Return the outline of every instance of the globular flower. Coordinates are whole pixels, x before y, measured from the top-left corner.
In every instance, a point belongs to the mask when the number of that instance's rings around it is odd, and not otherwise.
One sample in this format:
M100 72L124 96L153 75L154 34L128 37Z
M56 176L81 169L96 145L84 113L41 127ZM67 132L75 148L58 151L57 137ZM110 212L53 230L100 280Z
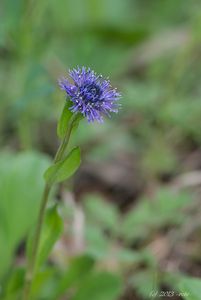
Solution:
M117 114L120 105L118 102L121 96L117 91L117 90L112 88L109 80L102 77L102 75L97 75L94 71L89 68L84 67L79 68L69 71L69 74L73 82L72 84L67 78L62 78L59 82L59 87L67 93L67 101L71 101L72 103L70 110L75 113L81 113L86 117L89 122L95 122L93 121L103 122L103 116L106 115L110 116L110 112L116 112Z

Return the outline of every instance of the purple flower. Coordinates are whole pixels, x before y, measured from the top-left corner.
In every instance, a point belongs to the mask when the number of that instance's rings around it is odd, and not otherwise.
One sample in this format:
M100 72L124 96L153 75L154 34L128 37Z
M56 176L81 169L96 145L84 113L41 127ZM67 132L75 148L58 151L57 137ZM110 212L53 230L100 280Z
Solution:
M117 90L112 88L109 79L103 79L102 75L98 75L93 71L89 68L84 67L80 68L76 68L68 72L73 82L72 84L67 78L63 78L59 81L59 85L61 89L66 91L67 95L72 103L70 110L75 113L79 112L85 116L89 122L94 122L95 120L99 122L103 122L103 115L109 115L110 117L110 112L117 112L120 105L117 103L121 95L117 91Z

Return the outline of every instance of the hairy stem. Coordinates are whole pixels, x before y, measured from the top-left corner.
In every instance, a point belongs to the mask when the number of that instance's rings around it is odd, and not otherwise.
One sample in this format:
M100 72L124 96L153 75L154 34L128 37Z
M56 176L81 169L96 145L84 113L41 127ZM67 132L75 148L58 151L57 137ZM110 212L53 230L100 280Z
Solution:
M30 299L32 284L34 278L36 266L38 251L40 240L41 233L44 220L45 212L47 204L50 191L52 186L50 184L46 183L42 197L40 207L39 213L36 225L35 233L34 234L31 254L29 259L28 259L26 272L25 277L25 281L23 293L23 300L28 300ZM73 127L77 117L76 115L73 115L62 142L56 154L54 159L54 163L56 163L62 160L65 154L66 149L70 138Z

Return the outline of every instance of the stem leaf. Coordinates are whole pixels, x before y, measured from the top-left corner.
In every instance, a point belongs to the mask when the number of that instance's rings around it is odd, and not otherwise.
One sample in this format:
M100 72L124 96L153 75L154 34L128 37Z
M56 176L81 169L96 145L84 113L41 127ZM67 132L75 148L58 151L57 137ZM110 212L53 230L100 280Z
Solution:
M80 148L78 147L76 147L72 149L72 150L63 160L49 167L46 171L44 175L45 180L50 184L61 182L72 176L78 168L81 162Z
M58 211L58 205L55 205L47 209L46 213L43 227L40 240L37 259L37 264L38 266L42 264L46 259L52 248L60 236L63 230L63 221Z
M68 127L70 120L73 114L69 109L70 105L71 107L70 101L67 101L64 106L61 116L58 123L57 130L57 134L60 139L63 139L65 135L67 127Z
M38 268L47 258L53 246L60 236L63 230L63 221L58 211L58 205L56 204L47 209L45 215L43 226L40 239L36 261L36 267ZM31 259L33 246L34 234L34 229L29 235L26 247L26 255L29 261Z

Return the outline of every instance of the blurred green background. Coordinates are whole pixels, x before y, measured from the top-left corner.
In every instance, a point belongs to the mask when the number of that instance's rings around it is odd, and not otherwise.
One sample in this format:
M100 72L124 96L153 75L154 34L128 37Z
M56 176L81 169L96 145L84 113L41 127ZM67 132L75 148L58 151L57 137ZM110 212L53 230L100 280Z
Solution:
M89 124L84 120L71 143L80 145L82 150L82 166L72 181L64 183L52 193L52 203L56 202L59 207L51 206L44 234L44 253L43 262L50 252L48 263L43 263L34 283L33 299L112 300L175 299L199 300L201 296L201 213L200 196L201 174L201 4L199 0L186 1L180 0L48 0L1 0L0 6L0 225L0 298L5 300L20 299L23 282L26 249L25 240L35 221L43 185L43 173L49 164L58 146L56 126L66 96L58 88L57 79L67 74L68 69L78 66L87 66L111 79L112 83L122 94L122 108L119 114L107 119L104 124Z

